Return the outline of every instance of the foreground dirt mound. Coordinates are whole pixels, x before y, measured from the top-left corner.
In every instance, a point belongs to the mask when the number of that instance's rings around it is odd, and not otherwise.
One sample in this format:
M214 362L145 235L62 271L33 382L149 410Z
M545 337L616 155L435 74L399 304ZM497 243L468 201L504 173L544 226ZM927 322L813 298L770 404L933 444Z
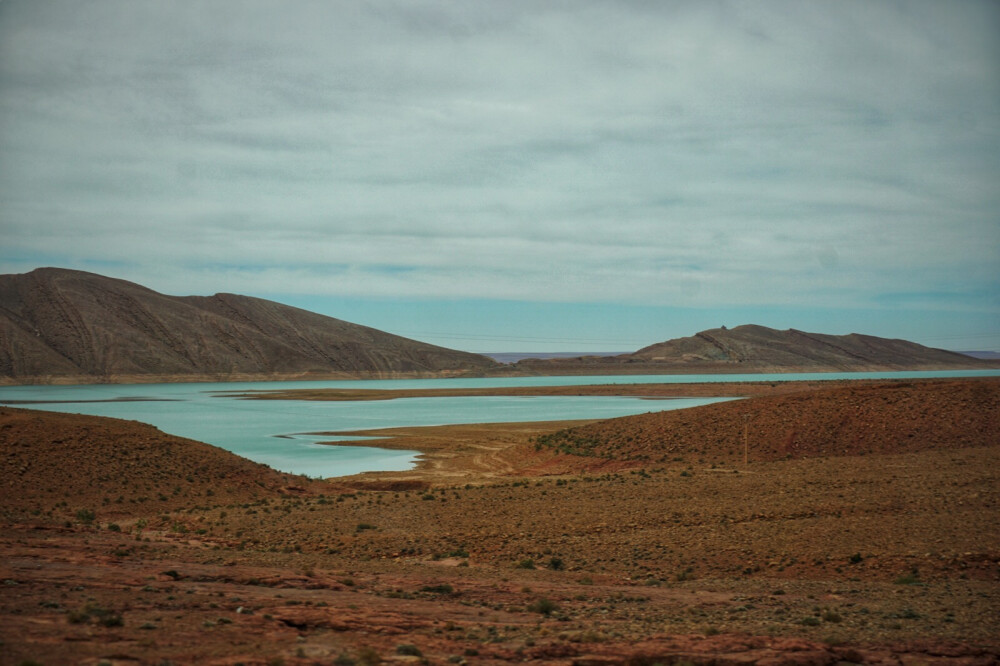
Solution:
M828 389L781 396L760 397L684 410L661 412L613 419L566 430L538 438L539 446L568 454L623 460L642 460L660 463L680 457L694 457L709 462L735 463L743 459L745 443L752 461L823 456L861 455L915 452L930 449L996 445L1000 439L1000 379L902 382Z
M76 519L78 511L95 513L98 519L156 512L203 504L244 502L266 496L306 492L307 479L275 471L210 445L165 434L152 426L131 421L0 407L0 476L2 480L3 510L10 519L33 512Z

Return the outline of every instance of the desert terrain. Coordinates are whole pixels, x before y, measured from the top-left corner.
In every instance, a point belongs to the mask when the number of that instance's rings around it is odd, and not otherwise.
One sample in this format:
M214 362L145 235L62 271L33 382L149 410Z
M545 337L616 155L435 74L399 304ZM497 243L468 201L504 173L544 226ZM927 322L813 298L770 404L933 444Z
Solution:
M717 394L752 398L702 407L594 422L473 425L387 431L378 445L417 448L426 454L415 471L318 480L275 472L206 445L170 436L140 423L0 407L0 480L3 496L0 530L0 664L372 664L376 663L699 664L992 664L1000 660L1000 379L848 383L711 385ZM669 398L669 390L652 388L648 397Z

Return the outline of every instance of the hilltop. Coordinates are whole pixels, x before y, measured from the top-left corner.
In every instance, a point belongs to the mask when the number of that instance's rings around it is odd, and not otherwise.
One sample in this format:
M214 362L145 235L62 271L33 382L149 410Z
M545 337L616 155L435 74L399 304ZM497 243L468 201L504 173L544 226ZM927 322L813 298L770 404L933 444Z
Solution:
M333 378L416 376L447 376L480 373L498 366L486 357L427 344L267 300L232 294L181 297L164 295L134 283L86 272L44 267L26 274L0 275L0 383L187 381L202 379Z
M568 359L524 359L513 365L518 369L546 374L656 374L881 371L993 368L1000 366L996 361L980 359L955 352L931 348L908 341L857 334L833 335L805 332L793 329L781 331L757 325L743 325L730 329L725 327L703 331L692 336L674 339L645 347L633 353L601 357L585 356Z

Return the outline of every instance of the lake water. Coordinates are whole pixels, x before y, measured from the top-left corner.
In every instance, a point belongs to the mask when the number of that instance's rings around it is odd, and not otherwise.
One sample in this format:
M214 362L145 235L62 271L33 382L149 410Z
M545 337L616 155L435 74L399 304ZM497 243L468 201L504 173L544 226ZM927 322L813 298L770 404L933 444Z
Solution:
M439 388L717 382L1000 376L1000 371L960 371L950 372L860 373L817 373L741 375L594 376L284 382L0 387L0 404L39 401L15 406L129 419L151 424L168 433L206 442L282 471L318 477L340 476L366 471L397 471L412 468L418 453L369 447L329 446L316 443L338 439L309 433L407 426L606 418L707 404L726 398L697 398L650 401L632 397L574 396L503 397L493 396L410 398L381 401L330 402L310 401L252 401L216 396L215 392L309 388Z

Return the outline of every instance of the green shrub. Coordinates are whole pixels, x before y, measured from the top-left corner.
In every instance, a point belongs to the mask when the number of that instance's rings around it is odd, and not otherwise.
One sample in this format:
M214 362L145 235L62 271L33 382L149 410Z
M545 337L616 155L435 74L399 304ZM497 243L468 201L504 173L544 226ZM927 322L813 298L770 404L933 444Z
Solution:
M88 622L90 619L90 615L83 611L71 611L67 616L67 620L72 624L80 624Z
M546 598L541 598L528 606L528 611L539 613L547 616L558 610L558 606L553 602Z
M382 659L376 650L369 646L364 646L358 652L358 661L366 666L374 666L381 663Z
M123 617L119 614L113 613L107 613L99 618L99 624L105 627L120 627L124 625Z
M440 594L453 594L454 590L452 586L448 584L437 584L439 585L425 586L422 589L422 591L431 593Z

